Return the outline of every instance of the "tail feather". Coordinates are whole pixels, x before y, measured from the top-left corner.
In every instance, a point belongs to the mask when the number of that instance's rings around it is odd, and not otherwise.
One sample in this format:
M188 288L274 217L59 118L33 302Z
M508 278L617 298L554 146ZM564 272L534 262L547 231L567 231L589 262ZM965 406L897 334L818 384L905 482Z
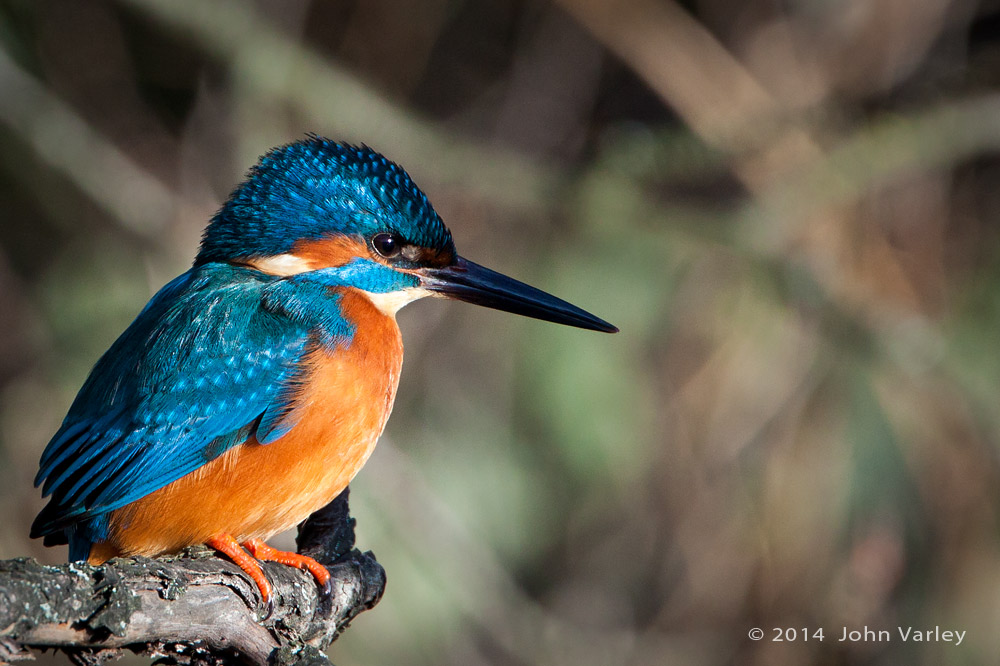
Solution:
M70 562L81 561L86 561L90 554L94 542L89 538L79 533L81 531L74 527L68 535L69 549L68 558Z

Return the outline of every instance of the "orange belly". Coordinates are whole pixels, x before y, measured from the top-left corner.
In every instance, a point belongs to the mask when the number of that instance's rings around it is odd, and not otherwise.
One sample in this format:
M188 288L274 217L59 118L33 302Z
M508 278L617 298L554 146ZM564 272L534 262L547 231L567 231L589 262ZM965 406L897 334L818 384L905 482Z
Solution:
M110 514L108 541L93 546L89 560L96 564L118 555L158 555L201 543L223 533L233 535L239 541L255 538L266 539L293 526L336 497L347 486L369 457L390 413L397 386L402 359L402 340L394 318L379 311L360 293L349 289L342 300L343 313L355 326L355 335L349 346L334 350L316 349L306 361L305 379L296 400L296 427L278 440L264 446L253 439L235 447L190 474Z

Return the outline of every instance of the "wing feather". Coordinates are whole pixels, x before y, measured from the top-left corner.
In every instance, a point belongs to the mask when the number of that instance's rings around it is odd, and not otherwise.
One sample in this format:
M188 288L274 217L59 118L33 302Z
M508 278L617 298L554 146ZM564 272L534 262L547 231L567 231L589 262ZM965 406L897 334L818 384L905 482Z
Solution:
M290 409L297 369L311 342L309 322L278 307L285 286L276 278L246 268L212 263L189 271L163 288L95 366L62 424L43 454L35 482L51 500L32 526L33 537L69 529L74 523L101 516L173 482L256 434L263 418L267 428L260 433L265 443L278 439L294 425L294 410Z

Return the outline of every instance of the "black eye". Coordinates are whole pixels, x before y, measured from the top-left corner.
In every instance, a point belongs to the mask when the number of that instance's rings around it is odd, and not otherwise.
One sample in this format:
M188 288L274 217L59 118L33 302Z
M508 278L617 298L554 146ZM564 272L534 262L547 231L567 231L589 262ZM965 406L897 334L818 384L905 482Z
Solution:
M371 241L374 249L382 256L386 258L390 258L396 255L400 252L401 244L397 237L388 233L381 233L374 236Z

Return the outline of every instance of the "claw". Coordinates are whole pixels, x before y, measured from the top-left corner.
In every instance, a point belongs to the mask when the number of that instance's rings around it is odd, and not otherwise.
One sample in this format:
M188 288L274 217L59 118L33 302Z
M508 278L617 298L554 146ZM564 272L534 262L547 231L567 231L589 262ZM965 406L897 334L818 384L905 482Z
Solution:
M333 588L332 579L328 576L327 578L320 586L319 594L323 602L331 602L333 595Z
M272 596L267 597L262 599L263 608L263 612L260 618L260 621L263 622L269 619L272 615L274 611L274 602Z
M320 617L324 618L328 618L333 608L333 587L332 578L328 578L325 582L321 584L319 591L319 602L317 610Z

